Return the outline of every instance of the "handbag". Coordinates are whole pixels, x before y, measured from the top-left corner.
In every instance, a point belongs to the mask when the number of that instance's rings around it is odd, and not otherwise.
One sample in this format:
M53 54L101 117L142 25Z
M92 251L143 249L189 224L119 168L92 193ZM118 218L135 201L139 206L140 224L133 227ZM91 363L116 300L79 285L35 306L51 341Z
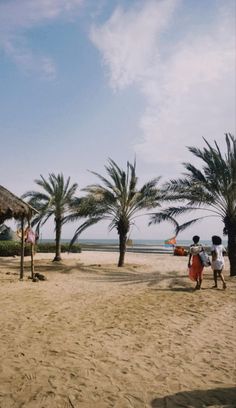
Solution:
M211 264L210 258L208 254L207 254L204 250L200 252L199 255L201 262L204 267L209 267Z

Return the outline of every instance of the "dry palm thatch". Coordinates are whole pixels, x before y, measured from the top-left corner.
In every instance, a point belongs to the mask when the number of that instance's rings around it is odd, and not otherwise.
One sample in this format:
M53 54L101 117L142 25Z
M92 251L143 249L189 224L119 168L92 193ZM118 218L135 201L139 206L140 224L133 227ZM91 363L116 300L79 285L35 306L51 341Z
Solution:
M37 212L35 209L18 197L2 186L0 184L0 224L2 224L5 220L13 218L17 220L20 220L25 219L30 220L33 214Z
M2 186L0 184L0 226L5 220L13 218L21 221L21 260L20 275L20 279L23 279L24 269L24 222L25 220L29 222L34 213L38 213L35 209L18 197ZM32 277L33 275L33 252L31 247L31 265Z

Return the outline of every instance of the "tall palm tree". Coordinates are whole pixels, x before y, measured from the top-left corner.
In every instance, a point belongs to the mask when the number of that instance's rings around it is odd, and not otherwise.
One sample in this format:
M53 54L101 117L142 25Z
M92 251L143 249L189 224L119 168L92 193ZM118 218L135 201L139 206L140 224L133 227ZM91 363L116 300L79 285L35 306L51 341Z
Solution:
M180 206L170 207L159 213L152 215L150 223L158 223L165 220L173 221L175 217L192 211L205 209L208 213L207 217L212 216L220 217L224 225L223 233L228 236L228 253L230 264L230 276L236 276L236 140L234 136L229 133L225 134L226 148L226 153L222 153L216 141L211 145L204 139L207 146L201 150L195 147L188 147L189 151L203 162L202 170L190 163L183 163L186 170L184 177L168 182L164 187L165 199L171 201L180 201L184 203ZM176 227L176 233L183 230L206 216L190 220L181 225Z
M138 179L136 175L136 163L132 164L128 162L126 171L121 169L113 160L109 159L108 164L105 168L109 177L106 178L95 172L90 172L99 178L102 184L94 184L88 186L83 190L87 192L86 196L78 200L75 211L69 218L74 221L82 216L88 219L78 227L72 240L71 244L76 240L81 232L90 226L102 220L110 220L109 230L116 229L119 236L119 256L118 267L124 266L124 260L125 256L127 239L130 228L134 223L135 218L140 215L141 210L155 208L158 204L158 191L156 187L159 178L156 178L146 183L139 190L137 187Z
M33 220L32 225L37 225L38 230L41 225L44 225L51 216L54 216L56 239L56 249L53 261L61 261L61 237L62 225L67 221L66 216L75 198L75 194L77 187L77 183L70 184L70 177L65 180L63 174L56 175L52 173L50 173L47 181L41 174L39 179L35 180L35 183L42 188L43 192L33 191L29 191L24 194L22 198L29 198L29 204L33 206L40 212Z

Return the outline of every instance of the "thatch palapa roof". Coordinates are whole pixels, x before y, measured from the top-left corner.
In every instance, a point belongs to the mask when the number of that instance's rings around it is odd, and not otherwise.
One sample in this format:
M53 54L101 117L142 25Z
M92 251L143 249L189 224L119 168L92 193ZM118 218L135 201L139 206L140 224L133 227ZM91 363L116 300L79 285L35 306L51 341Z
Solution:
M13 218L21 221L21 253L20 276L20 280L24 279L23 278L24 272L24 222L26 219L29 223L32 215L39 211L36 210L27 203L18 197L2 186L0 184L0 226L5 220ZM31 269L32 279L34 276L33 251L33 245L31 245Z
M25 218L25 219L30 220L33 214L38 212L36 210L27 203L18 197L2 186L0 184L0 224L2 224L5 220L13 218L17 220L21 220Z

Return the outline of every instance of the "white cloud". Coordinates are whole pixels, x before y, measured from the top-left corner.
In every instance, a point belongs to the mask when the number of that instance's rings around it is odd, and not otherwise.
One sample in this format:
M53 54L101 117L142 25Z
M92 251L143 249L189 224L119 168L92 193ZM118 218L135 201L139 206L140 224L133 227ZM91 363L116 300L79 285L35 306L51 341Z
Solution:
M39 55L35 55L24 45L25 41L18 41L21 39L19 37L13 41L6 39L2 42L2 46L7 55L11 58L12 61L20 67L26 72L33 71L40 74L45 78L49 79L53 79L56 75L56 67L52 59L49 57ZM22 43L19 48L19 42Z
M235 132L235 39L234 2L226 2L225 7L217 9L217 17L210 22L203 24L204 16L202 16L201 29L196 24L192 26L186 24L186 29L179 25L181 29L177 36L172 27L174 18L179 18L185 2L166 0L168 1L147 1L141 6L127 11L117 8L109 20L99 27L93 27L91 31L91 39L102 54L104 63L109 73L110 83L113 89L122 89L130 85L136 85L146 100L146 109L139 121L143 137L135 142L134 148L140 157L148 161L181 163L186 155L186 145L196 144L203 135L210 140L217 139L228 131Z
M74 11L83 3L83 0L10 0L2 1L0 4L0 48L17 64L27 71L30 70L41 72L44 77L50 78L54 77L56 72L56 68L54 63L51 58L47 56L34 54L27 45L27 30L44 24L55 19L62 18L66 16L71 16Z
M120 7L116 9L111 17L103 26L99 27L94 26L91 30L91 39L93 42L103 54L104 63L110 67L110 83L112 87L121 89L136 82L142 83L145 78L149 76L149 70L156 65L159 58L158 53L158 49L156 46L160 32L167 26L172 13L178 0L166 0L159 3L158 8L156 1L147 1L143 8L136 7L126 12Z
M221 136L227 131L235 131L235 51L233 38L227 38L227 35L219 37L218 28L214 28L209 35L194 39L190 39L176 48L174 53L163 66L163 73L160 79L151 88L148 82L143 84L143 91L148 103L148 107L141 121L141 125L144 135L143 141L136 146L139 153L145 152L151 160L156 160L156 154L159 143L163 146L160 160L168 160L172 157L181 161L185 146L196 142L202 136L212 139Z

